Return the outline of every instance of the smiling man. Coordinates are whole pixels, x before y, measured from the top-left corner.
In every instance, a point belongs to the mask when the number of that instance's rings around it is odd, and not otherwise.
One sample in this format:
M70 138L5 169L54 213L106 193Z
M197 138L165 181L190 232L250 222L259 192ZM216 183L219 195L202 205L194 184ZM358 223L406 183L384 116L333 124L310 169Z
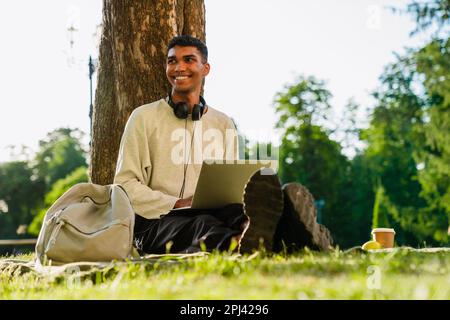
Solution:
M207 47L202 41L187 35L174 37L168 44L166 71L167 78L172 87L168 96L152 103L138 107L132 113L127 123L122 137L114 182L122 185L128 194L136 214L135 233L135 244L140 253L166 253L170 246L170 252L199 252L204 244L209 252L214 249L227 250L233 238L238 240L246 225L246 219L241 204L231 204L221 209L211 210L197 210L191 209L180 212L171 210L190 206L205 153L209 159L211 155L220 160L238 158L237 132L232 120L225 114L208 105L200 94L203 82L210 70ZM208 136L220 137L212 141L206 141ZM213 148L214 152L205 152Z

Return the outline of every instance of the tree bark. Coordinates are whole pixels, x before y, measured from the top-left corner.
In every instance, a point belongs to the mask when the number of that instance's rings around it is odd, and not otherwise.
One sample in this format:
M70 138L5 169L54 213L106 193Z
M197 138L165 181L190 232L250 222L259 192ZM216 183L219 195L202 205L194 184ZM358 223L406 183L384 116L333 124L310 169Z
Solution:
M203 0L154 0L150 1L128 0L103 0L103 32L100 45L98 78L91 130L92 134L90 162L90 177L92 182L103 185L112 183L114 176L121 136L128 117L134 109L144 104L160 99L168 94L170 87L165 75L165 68L167 45L170 39L177 35L188 34L205 41L205 8Z

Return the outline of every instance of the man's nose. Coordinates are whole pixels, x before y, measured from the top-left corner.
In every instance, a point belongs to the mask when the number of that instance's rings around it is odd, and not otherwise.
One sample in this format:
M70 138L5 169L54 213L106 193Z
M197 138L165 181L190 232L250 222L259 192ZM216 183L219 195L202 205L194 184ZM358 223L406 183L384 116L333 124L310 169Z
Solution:
M182 71L186 69L186 66L184 62L178 62L175 67L175 70L178 71Z

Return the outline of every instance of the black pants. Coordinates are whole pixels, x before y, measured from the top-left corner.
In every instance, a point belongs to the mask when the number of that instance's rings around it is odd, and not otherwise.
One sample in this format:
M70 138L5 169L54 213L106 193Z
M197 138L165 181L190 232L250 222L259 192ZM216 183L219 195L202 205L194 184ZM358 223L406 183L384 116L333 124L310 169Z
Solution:
M216 249L228 251L232 237L242 232L242 224L247 220L242 204L231 204L219 209L186 209L182 211L173 211L159 219L146 219L136 214L134 234L135 245L140 253L150 253L159 254L167 252L167 243L172 242L170 253L189 253L201 251L201 241L205 244L207 251ZM279 251L286 249L293 251L310 245L310 239L305 227L299 220L292 210L287 210L286 206L290 204L285 201L285 205L274 235L274 250Z
M211 251L215 249L224 250L229 249L232 237L241 233L243 224L247 219L244 213L242 204L231 204L219 209L187 209L180 211L172 211L159 219L146 219L136 214L135 217L134 239L135 245L140 253L152 253L156 254L167 253L168 249L167 244L171 242L170 253L189 253L201 251L201 243L204 243L207 251Z

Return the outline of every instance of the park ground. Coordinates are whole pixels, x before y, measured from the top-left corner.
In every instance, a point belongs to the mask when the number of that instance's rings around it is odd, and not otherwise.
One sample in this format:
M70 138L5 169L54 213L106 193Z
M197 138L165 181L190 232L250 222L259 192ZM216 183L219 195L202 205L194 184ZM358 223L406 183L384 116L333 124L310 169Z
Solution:
M417 250L405 248L397 248L392 251L365 252L359 249L343 251L337 249L327 253L313 252L306 249L293 254L270 254L262 252L242 256L228 253L215 253L189 257L168 256L136 263L130 262L112 263L101 269L92 268L81 273L67 272L52 276L40 274L32 270L5 263L6 259L33 260L33 254L10 257L0 257L0 299L441 299L450 300L450 251L445 249L439 250Z

